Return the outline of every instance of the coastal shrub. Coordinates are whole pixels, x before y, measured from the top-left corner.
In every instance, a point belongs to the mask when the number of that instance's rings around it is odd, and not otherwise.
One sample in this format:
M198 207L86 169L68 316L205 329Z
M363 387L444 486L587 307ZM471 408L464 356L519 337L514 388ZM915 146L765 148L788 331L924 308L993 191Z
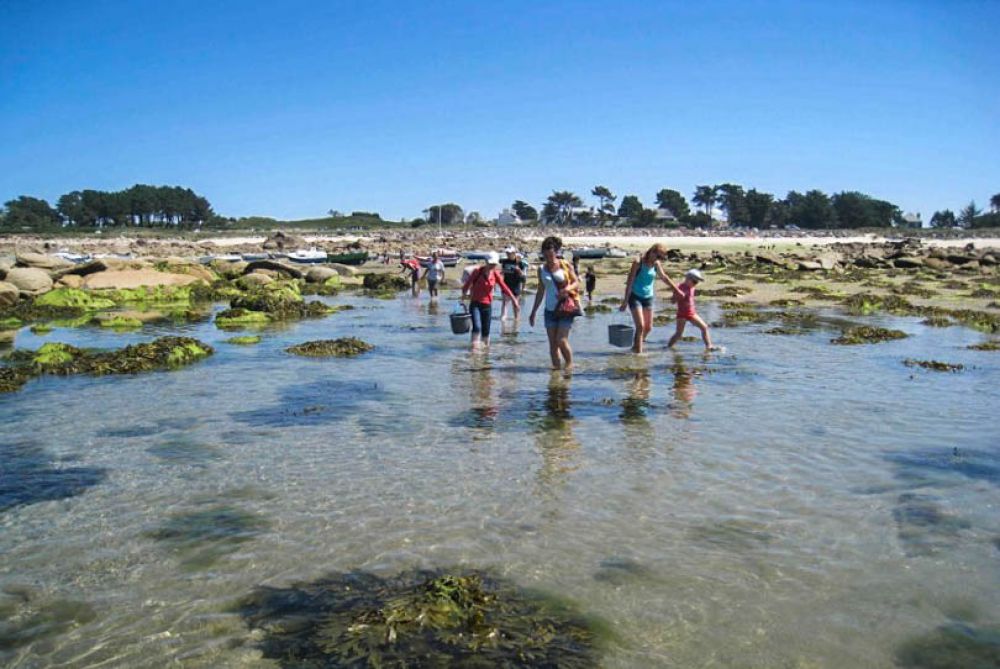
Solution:
M354 337L349 337L330 340L310 341L287 348L287 352L297 355L312 357L352 357L373 350L374 346Z
M249 627L262 633L260 647L265 657L293 666L374 666L563 667L581 669L599 666L600 649L608 637L607 628L596 619L585 617L567 602L520 588L490 573L465 569L410 572L385 579L365 572L334 573L313 582L295 583L286 588L260 586L237 606Z
M905 338L908 337L904 332L880 327L864 326L851 328L846 330L838 337L831 340L832 343L842 345L854 345L870 343L875 343Z

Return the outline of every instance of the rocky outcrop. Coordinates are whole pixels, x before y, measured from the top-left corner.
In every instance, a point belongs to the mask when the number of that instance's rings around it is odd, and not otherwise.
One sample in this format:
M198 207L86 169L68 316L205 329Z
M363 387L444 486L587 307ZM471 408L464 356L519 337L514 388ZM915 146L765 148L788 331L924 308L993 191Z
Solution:
M161 272L151 269L112 270L89 275L84 280L83 287L87 289L128 289L149 286L182 286L201 281L198 277L192 275Z
M237 281L237 283L242 289L251 290L274 283L274 279L269 275L257 272L251 273L240 277Z
M0 307L8 307L16 304L19 299L20 289L14 284L4 281L0 281Z
M30 267L15 267L8 272L5 281L16 286L21 294L32 295L37 295L46 292L52 288L53 282L48 272L42 269Z
M306 247L306 243L303 238L288 234L280 231L274 233L262 244L263 250L276 251L293 250Z
M305 277L306 281L312 283L323 283L334 276L339 277L339 273L335 270L330 268L317 266L318 267L313 267L308 270Z
M244 273L248 274L261 269L278 271L292 278L300 279L304 276L302 271L288 264L272 260L259 260L248 263L244 269Z
M39 253L26 252L22 253L18 253L15 258L17 267L30 267L48 270L56 270L65 269L73 266L73 263L56 256L52 256Z

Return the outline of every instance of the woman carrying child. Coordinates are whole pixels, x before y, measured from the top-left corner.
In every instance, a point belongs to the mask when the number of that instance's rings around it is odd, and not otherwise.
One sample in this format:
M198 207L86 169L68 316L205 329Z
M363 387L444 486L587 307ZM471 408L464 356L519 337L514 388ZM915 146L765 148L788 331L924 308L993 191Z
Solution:
M557 256L563 244L559 237L551 236L544 239L541 248L544 259L538 270L539 283L529 321L533 328L536 314L544 298L545 305L544 320L548 338L550 354L553 369L563 368L568 370L572 367L573 356L568 337L575 316L559 310L560 302L571 298L579 306L577 292L579 281L570 264Z
M633 261L626 284L625 296L619 310L630 309L635 325L635 334L631 351L642 354L645 341L652 329L654 288L655 278L659 278L671 287L674 295L678 294L679 288L663 270L661 263L667 257L667 247L660 242L651 246L644 254Z

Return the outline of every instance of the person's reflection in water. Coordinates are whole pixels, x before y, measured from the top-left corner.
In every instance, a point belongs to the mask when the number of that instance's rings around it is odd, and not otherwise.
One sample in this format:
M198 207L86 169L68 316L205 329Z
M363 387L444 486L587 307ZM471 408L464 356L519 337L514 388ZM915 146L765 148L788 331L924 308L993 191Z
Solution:
M673 362L669 369L673 375L673 395L674 399L670 404L671 415L676 418L687 419L691 417L694 399L697 394L693 381L698 372L687 367L681 354L675 352Z
M625 425L637 425L648 427L648 414L651 408L650 398L651 390L651 377L648 368L632 370L633 377L627 382L627 396L621 401L622 410L618 417Z
M536 441L543 461L538 473L539 484L547 492L552 485L561 481L565 475L579 467L573 462L580 445L572 431L573 420L569 390L571 376L555 369L550 376L545 400L538 415L536 430Z
M440 313L439 308L439 304L437 300L433 299L428 303L427 312L430 315L437 315Z
M495 381L491 364L485 359L479 363L478 368L473 370L471 377L472 384L471 403L471 414L473 418L473 426L478 429L491 432L495 429L499 412L499 404L495 390Z

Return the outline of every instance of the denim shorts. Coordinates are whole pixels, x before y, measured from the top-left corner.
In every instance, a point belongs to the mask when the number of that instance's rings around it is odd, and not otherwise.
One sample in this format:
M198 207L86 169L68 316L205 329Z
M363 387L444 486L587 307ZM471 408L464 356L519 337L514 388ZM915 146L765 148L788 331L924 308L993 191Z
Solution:
M572 317L560 317L556 315L554 311L548 310L544 310L544 324L546 328L555 328L568 330L572 327L574 318Z
M653 303L653 297L646 298L638 296L634 292L629 294L628 305L631 309L635 309L641 304L642 308L647 309L652 309Z

